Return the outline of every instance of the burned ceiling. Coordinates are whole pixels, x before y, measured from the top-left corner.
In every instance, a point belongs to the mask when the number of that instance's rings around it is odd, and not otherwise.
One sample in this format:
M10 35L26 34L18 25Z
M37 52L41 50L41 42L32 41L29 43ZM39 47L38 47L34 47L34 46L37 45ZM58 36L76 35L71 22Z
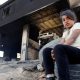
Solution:
M54 6L52 5L50 6L49 6L34 13L29 16L29 17L31 24L35 24L39 29L39 30L43 32L49 30L55 29L57 31L55 28L56 28L60 29L58 28L62 26L62 25L59 15L58 9Z

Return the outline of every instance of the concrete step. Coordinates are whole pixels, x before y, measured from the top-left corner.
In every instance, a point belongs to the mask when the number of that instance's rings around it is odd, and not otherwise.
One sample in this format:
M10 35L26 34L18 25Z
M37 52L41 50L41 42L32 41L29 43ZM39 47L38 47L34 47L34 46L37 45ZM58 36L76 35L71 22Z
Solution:
M80 80L80 64L75 64L73 65L69 65L69 69L70 75L71 80Z
M74 65L69 65L70 78L72 80L80 80L80 64L72 64ZM55 70L54 68L55 72L55 76L57 77L56 80L60 80L59 79L57 68L56 63L55 64Z

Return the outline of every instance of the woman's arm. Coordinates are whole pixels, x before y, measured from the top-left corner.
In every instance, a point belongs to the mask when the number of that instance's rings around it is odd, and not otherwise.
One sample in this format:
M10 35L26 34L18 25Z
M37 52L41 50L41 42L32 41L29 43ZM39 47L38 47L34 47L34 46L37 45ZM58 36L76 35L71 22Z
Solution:
M67 45L71 45L73 42L74 44L74 42L79 35L80 35L80 29L76 29L76 31L75 29L69 39L64 42L63 44Z
M66 39L62 38L59 43L60 44L64 44L65 40Z

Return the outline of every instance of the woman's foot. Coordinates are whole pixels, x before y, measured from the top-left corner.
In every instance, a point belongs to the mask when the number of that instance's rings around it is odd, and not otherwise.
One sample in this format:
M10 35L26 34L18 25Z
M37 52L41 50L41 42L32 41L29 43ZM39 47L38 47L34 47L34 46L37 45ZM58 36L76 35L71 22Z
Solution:
M53 77L48 77L50 78L46 78L46 80L55 80L55 78Z
M54 74L47 74L46 76L46 80L55 80L55 78Z
M43 73L39 76L39 80L45 80L46 76L45 73Z

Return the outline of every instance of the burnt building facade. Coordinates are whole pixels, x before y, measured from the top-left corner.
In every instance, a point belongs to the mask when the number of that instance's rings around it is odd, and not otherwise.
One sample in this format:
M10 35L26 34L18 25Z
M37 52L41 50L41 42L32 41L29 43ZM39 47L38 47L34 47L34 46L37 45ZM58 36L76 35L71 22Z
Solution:
M8 1L2 5L0 7L0 50L4 51L4 56L5 60L10 60L15 58L16 59L17 57L17 53L21 53L21 60L23 60L30 59L29 54L31 55L29 51L30 48L31 50L31 48L37 51L38 52L39 50L39 46L38 44L39 38L38 38L39 36L40 31L41 33L50 32L48 33L53 32L60 36L62 35L62 31L63 27L60 19L59 16L60 11L71 8L75 10L76 13L78 13L80 12L79 8L80 10L79 6L75 6L75 8L72 7L75 5L71 5L75 3L69 4L71 3L70 0L10 0ZM78 15L79 17L79 14ZM37 54L38 56L38 53Z

